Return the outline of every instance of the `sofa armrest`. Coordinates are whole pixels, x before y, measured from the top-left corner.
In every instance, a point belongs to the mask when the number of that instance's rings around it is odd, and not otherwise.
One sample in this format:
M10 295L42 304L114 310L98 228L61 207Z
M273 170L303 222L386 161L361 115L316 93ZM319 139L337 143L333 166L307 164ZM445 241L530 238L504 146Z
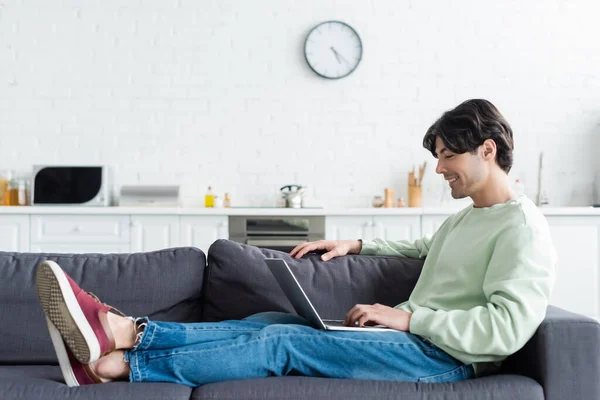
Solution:
M597 321L553 306L549 306L544 320L534 335L524 347L505 361L503 367L504 372L520 374L533 378L543 386L546 400L575 400L600 399L600 325Z

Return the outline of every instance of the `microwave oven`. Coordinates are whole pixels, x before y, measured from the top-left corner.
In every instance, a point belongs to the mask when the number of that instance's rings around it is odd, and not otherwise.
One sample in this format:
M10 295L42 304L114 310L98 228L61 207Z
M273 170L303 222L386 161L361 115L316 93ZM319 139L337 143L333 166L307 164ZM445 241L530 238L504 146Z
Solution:
M66 205L89 206L109 206L111 202L111 196L108 169L104 166L51 166L35 165L33 171L32 194L32 205Z

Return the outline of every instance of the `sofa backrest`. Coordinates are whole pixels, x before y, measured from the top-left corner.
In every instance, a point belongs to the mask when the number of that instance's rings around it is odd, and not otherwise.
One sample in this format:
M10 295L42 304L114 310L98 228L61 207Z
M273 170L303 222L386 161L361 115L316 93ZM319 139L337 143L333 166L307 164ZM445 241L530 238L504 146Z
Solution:
M203 313L202 317L204 321L219 321L229 319L240 319L258 312L271 311L295 312L263 260L267 257L280 257L286 261L303 287L307 295L321 316L330 319L342 319L355 304L372 304L377 303L393 306L407 300L414 287L422 269L423 261L397 257L387 257L350 255L333 259L326 262L321 261L319 255L311 254L297 260L280 251L261 249L226 240L218 240L212 244L208 251L208 263L203 292Z
M199 302L206 260L204 253L197 248L175 248L152 252L129 254L57 254L0 252L0 364L55 364L57 360L49 336L44 315L38 300L35 284L36 268L41 261L48 259L57 262L83 289L94 293L104 302L131 316L148 316L152 319L167 321L192 322L200 320L200 307Z

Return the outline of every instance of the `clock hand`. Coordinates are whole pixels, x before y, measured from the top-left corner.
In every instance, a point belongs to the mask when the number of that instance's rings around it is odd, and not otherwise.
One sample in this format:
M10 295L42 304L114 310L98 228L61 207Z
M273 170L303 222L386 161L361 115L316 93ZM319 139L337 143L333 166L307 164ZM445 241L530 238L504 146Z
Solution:
M343 56L338 54L338 58L339 56L346 64L350 66L350 62L344 57Z
M335 49L331 46L330 48L334 54L339 64L341 64L340 58L339 55Z
M344 57L341 55L331 46L331 50L333 51L337 58L339 63L340 63L340 58L349 66L350 66L350 62Z

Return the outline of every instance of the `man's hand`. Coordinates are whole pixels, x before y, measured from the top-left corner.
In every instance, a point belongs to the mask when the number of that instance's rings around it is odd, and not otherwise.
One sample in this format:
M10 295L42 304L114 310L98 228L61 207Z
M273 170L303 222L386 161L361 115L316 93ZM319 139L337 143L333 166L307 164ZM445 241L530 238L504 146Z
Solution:
M379 304L369 305L357 304L348 312L344 321L344 324L348 326L360 326L358 327L377 325L383 325L390 328L401 331L409 331L410 325L410 321L412 314L402 310Z
M347 254L359 254L362 248L362 243L358 240L321 240L319 241L303 243L297 246L290 252L290 256L300 259L304 255L309 252L312 252L316 250L327 250L327 252L321 256L322 261L327 261L335 257L343 256Z

